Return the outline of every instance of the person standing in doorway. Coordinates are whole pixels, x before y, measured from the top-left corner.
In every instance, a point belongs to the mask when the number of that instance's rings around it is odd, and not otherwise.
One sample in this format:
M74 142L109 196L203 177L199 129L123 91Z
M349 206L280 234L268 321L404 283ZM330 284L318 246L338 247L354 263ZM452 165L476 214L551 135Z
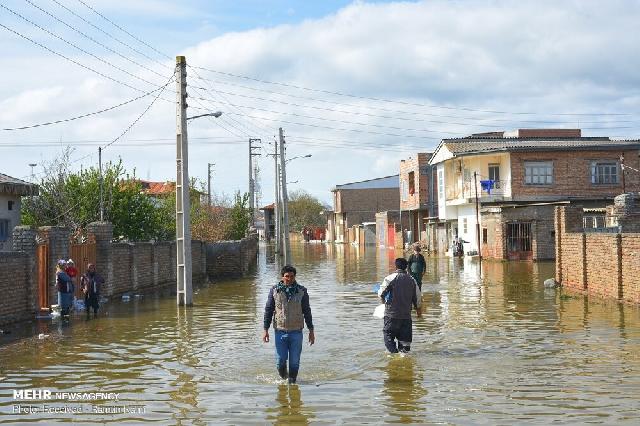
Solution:
M424 257L421 253L421 248L419 244L415 244L413 249L414 251L410 256L408 260L408 270L410 274L414 279L421 291L422 283L422 278L426 270L426 262Z
M383 335L385 346L390 353L409 353L412 340L412 323L411 314L412 306L415 307L418 318L422 316L421 305L421 292L416 282L407 272L407 260L403 258L396 258L395 263L396 271L385 277L378 291L378 295L385 304Z
M87 320L90 314L90 309L93 309L94 315L94 319L97 315L99 307L99 301L102 284L104 283L104 279L96 273L95 264L88 264L87 271L81 276L81 289L84 294L84 298Z
M303 339L303 329L305 322L309 332L308 338L310 346L315 343L314 329L308 293L306 288L296 282L296 269L290 265L285 265L281 271L282 279L270 289L264 312L264 329L262 339L265 343L270 342L269 329L273 320L278 372L281 378L288 379L289 383L296 383L299 370ZM287 372L287 360L290 366Z
M56 285L58 292L58 303L60 307L62 317L68 317L73 303L74 286L72 280L66 272L67 263L63 258L56 263Z

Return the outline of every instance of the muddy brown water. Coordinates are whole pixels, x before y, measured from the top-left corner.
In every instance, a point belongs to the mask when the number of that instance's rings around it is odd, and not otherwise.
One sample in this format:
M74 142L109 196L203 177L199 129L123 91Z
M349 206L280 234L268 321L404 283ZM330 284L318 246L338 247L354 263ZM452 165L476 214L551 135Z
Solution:
M100 318L85 321L83 316L74 316L69 324L46 321L0 336L0 423L52 424L65 422L135 424L373 424L396 423L423 424L530 424L639 423L640 417L640 317L638 308L543 288L544 279L554 276L554 263L484 262L481 275L476 260L429 257L423 288L424 318L414 322L414 343L409 357L387 356L382 340L381 321L371 315L378 302L371 288L387 274L397 253L393 251L318 244L298 245L293 246L299 281L309 289L316 330L316 345L304 347L298 385L288 386L277 380L273 343L261 344L262 314L268 288L274 284L278 269L270 247L262 247L256 272L250 279L221 282L199 288L191 309L177 309L174 297L155 295L109 302ZM119 393L117 401L16 400L13 391L42 388L54 392ZM83 410L75 413L51 412L56 409ZM29 411L29 405L39 411L18 414L16 410Z

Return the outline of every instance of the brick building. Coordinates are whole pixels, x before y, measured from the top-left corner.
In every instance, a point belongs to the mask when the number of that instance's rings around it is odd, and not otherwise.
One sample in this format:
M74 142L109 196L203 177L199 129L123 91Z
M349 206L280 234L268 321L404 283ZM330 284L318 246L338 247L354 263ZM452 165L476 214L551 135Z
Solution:
M612 140L607 137L582 137L580 129L522 129L514 132L497 132L441 141L429 162L437 169L438 216L446 225L446 242L450 245L455 238L462 240L465 253L477 253L479 240L483 256L501 259L551 259L555 257L552 207L558 205L571 205L589 209L594 217L601 211L604 217L604 207L623 191L640 190L640 178L638 174L623 173L622 163L637 169L639 165L640 140Z
M414 157L400 161L400 209L403 215L407 215L409 221L407 231L404 235L407 243L421 241L431 249L435 247L437 223L437 198L434 185L436 168L428 163L432 153L419 153Z
M368 180L338 185L332 190L334 203L333 212L327 212L327 238L332 237L333 241L346 243L350 242L348 229L354 225L358 225L364 222L375 222L377 212L398 210L400 201L399 188L399 175L394 175Z
M275 237L276 233L275 226L275 203L273 203L263 207L259 209L263 211L264 217L264 224L263 239L267 241L271 241L271 239Z

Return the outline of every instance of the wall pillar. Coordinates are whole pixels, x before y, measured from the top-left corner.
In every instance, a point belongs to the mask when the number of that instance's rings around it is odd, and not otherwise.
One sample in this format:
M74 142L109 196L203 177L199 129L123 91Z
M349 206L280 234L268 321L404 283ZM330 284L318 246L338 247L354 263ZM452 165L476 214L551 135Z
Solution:
M29 309L33 312L37 312L38 308L38 280L36 256L37 239L37 230L30 226L18 226L14 228L12 236L12 250L28 254L29 258L27 269L28 288L27 289Z
M96 270L105 280L103 293L106 297L113 293L113 267L114 269L111 243L113 236L113 225L109 222L92 222L87 225L87 232L95 237L96 245Z

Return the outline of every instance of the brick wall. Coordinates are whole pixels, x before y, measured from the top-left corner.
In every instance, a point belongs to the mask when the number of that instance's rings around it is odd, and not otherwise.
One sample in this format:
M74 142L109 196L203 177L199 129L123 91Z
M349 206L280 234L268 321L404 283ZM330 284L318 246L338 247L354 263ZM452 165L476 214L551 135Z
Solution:
M228 278L245 276L251 269L255 267L258 248L257 240L257 236L253 236L239 241L223 241L206 244L206 270L207 274L210 279L219 278Z
M336 213L343 212L370 212L374 214L377 212L391 210L397 210L399 205L400 197L398 188L383 188L379 189L344 189L338 190L340 200L339 205L335 208ZM352 222L350 225L357 224ZM369 220L373 221L373 217Z
M514 152L510 153L511 169L511 186L514 200L538 198L542 200L546 197L555 198L569 194L573 197L592 198L612 198L622 192L621 176L617 177L620 183L612 185L595 185L591 183L591 161L604 160L618 161L622 151L584 151L578 151L522 152ZM525 161L553 161L553 185L524 185ZM627 191L640 191L640 173L625 173ZM640 162L637 149L633 151L625 151L625 164L639 170Z
M638 265L640 265L640 233L606 234L584 233L582 227L582 210L574 207L556 207L555 217L556 241L556 280L565 287L611 299L617 299L640 304L640 278L638 272Z
M0 252L0 293L2 296L0 299L0 325L32 318L35 310L34 296L36 290L33 286L32 276L33 272L33 257L24 252Z
M414 172L415 191L413 194L409 193L406 201L400 199L400 208L403 210L415 210L423 208L427 208L429 200L429 176L420 172L427 166L431 153L418 153L416 158L410 158L406 160L401 160L400 167L399 179L401 183L400 188L402 188L402 181L406 182L407 188L409 190L409 173Z

